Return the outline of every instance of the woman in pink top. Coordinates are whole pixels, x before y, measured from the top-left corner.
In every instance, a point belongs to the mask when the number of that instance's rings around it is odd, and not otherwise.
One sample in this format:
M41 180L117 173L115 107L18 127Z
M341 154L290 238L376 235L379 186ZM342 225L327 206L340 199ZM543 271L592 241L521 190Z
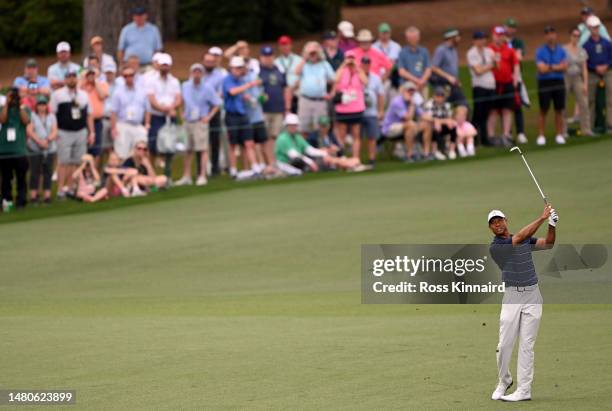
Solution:
M342 65L337 70L334 88L335 92L336 134L340 144L344 147L347 131L352 136L353 140L352 154L354 158L359 158L360 150L360 126L365 108L365 100L364 93L368 80L366 73L360 67L356 62L354 51L350 50L345 55L345 59Z

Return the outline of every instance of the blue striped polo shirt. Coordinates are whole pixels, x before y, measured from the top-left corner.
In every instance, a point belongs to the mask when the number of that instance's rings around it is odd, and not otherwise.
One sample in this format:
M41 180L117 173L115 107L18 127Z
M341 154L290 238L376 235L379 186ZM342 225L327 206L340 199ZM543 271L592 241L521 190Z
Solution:
M495 236L490 247L490 253L502 272L502 279L506 286L517 286L522 287L534 285L538 283L535 268L531 254L537 241L537 237L531 237L525 240L520 244L512 247L512 236L506 238Z

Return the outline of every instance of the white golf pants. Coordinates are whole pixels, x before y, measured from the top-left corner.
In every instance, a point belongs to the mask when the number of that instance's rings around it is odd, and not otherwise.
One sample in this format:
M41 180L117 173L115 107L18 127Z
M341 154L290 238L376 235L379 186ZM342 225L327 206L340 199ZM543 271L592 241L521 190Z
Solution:
M534 347L542 315L542 306L543 300L537 285L526 287L507 287L503 298L500 319L499 341L496 352L499 384L509 385L512 380L510 369L509 370L515 340L519 338L517 373L517 391L530 394L534 371Z

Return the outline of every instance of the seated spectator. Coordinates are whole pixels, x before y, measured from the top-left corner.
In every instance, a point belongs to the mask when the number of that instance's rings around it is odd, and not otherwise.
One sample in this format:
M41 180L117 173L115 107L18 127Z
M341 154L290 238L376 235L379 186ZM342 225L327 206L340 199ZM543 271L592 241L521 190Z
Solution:
M13 204L13 178L15 176L17 188L16 208L19 209L25 207L27 203L27 186L26 177L28 169L28 164L26 143L27 139L26 128L30 121L30 111L21 101L18 88L14 87L9 92L5 103L0 110L0 161L1 189L1 196L4 208L5 203Z
M19 88L21 97L23 97L33 89L36 97L40 95L49 96L51 91L50 84L47 78L38 74L38 65L36 60L30 57L26 62L23 76L17 77L14 81L13 86Z
M251 57L250 48L248 41L240 40L232 46L227 49L224 53L224 55L227 59L231 60L232 57L237 56L244 58L247 73L253 73L258 76L259 72L259 63L257 59Z
M475 150L474 141L477 134L476 128L468 121L465 121L461 123L457 123L456 131L457 137L457 150L460 157L475 156Z
M321 46L316 42L309 42L304 46L303 53L303 58L297 66L295 72L298 79L298 88L299 92L298 105L298 114L302 133L306 137L311 133L317 130L318 124L318 119L323 116L327 116L327 105L332 96L328 91L327 87L335 82L335 74L330 64L326 61Z
M93 66L92 66L85 70L85 75L81 81L80 88L87 93L94 125L95 141L88 149L88 153L94 157L96 163L96 167L100 167L100 155L102 152L102 142L104 107L104 102L109 96L107 83L98 79L99 74Z
M414 139L417 132L417 124L415 120L421 113L420 109L413 102L413 97L418 87L413 83L409 81L403 84L400 88L400 94L391 100L384 117L382 131L386 138L393 139L399 137L403 138L406 151L405 162L413 162L419 159L414 150Z
M153 24L148 22L148 15L147 10L143 7L135 7L132 11L132 22L128 24L121 29L117 50L117 57L120 64L127 61L128 57L133 55L138 57L140 64L145 65L151 64L153 54L163 49L162 39L158 28Z
M47 97L43 96L39 96L37 102L36 109L31 116L31 121L27 127L28 144L30 167L30 198L33 203L39 202L39 198L38 194L42 177L43 200L45 204L49 204L51 200L52 176L55 164L55 160L57 149L56 141L57 137L57 125L55 117L49 110Z
M337 157L332 156L331 150L322 149L318 149L311 146L306 141L298 132L299 118L297 115L291 113L286 116L285 121L286 129L280 134L275 143L275 153L279 170L289 175L300 175L304 172L316 172L322 169L340 169L354 171L363 171L370 169L360 164L359 160L355 158Z
M75 198L79 199L86 202L90 202L98 189L100 182L100 176L97 170L94 157L89 154L84 154L81 160L81 163L72 174L72 179L74 186L74 190L73 190Z
M338 47L343 53L345 53L350 50L356 48L358 45L354 38L354 28L353 24L348 21L342 21L338 24L337 29L339 34Z
M149 158L147 144L142 141L138 141L135 146L131 157L123 162L123 167L128 168L137 169L137 174L133 180L133 188L132 194L134 197L134 189L138 195L138 190L147 191L156 191L160 188L167 188L169 180L165 175L157 175Z
M612 43L608 40L601 36L600 31L601 22L599 18L595 16L590 16L586 23L591 33L591 37L585 42L583 47L587 53L587 66L589 74L588 79L588 96L591 119L593 123L597 117L595 112L597 87L601 82L605 83L606 95L606 126L608 131L612 131L612 70L610 70L612 63Z
M109 154L106 165L103 172L101 188L97 194L100 199L106 199L114 197L125 197L146 195L134 181L138 175L138 170L134 168L122 167L121 159L112 151Z
M367 28L359 31L357 38L360 46L352 50L354 53L355 58L358 64L363 56L368 56L371 62L369 67L370 71L380 76L383 82L387 80L391 74L391 72L393 65L391 61L380 51L372 47L372 43L374 39L372 34Z
M317 133L314 137L307 140L309 144L316 148L326 148L331 150L336 153L340 151L340 145L334 135L331 131L331 121L328 116L324 116L319 118L319 128Z
M135 84L135 74L133 69L126 66L123 70L124 86L116 86L111 103L111 109L110 125L113 142L114 151L121 160L125 160L138 142L148 142L147 130L150 129L151 119L151 112L149 100L144 90L137 88Z
M338 37L336 32L332 30L324 33L323 38L323 49L325 57L328 62L332 67L335 72L338 69L344 60L344 53L339 49L338 44Z
M192 156L195 152L200 158L200 162L199 173L196 181L196 185L201 186L206 185L208 181L206 174L208 162L209 134L209 127L211 119L216 115L219 110L222 103L221 99L211 86L203 82L204 65L197 63L191 66L190 71L191 74L190 79L182 84L182 92L184 104L184 119L188 138L187 149L184 160L184 166L182 178L176 182L176 185L185 185L192 184L191 172L192 160Z
M111 55L104 53L104 48L103 41L102 37L98 36L94 36L90 41L90 55L86 57L83 62L83 67L89 67L90 61L90 56L96 56L100 67L107 67L111 64L115 64L114 58Z
M335 102L336 122L335 126L336 130L336 136L342 148L344 148L347 131L352 136L353 140L352 154L354 158L360 159L361 124L365 108L364 91L368 83L368 79L367 75L356 61L356 48L346 53L344 62L337 71L334 87L337 97Z
M431 123L433 140L436 147L433 152L434 155L437 160L446 160L447 144L447 138L450 138L450 144L448 144L448 158L452 160L456 159L456 138L457 140L456 127L457 123L453 118L453 112L451 104L447 100L445 90L441 87L437 87L434 91L433 98L425 102L423 106L423 119Z
M80 70L80 66L70 61L71 55L71 48L68 42L63 41L57 44L56 49L57 57L58 61L50 66L47 71L47 77L53 91L60 88L65 85L64 80L67 73L72 72L78 73Z
M380 132L379 123L384 119L385 90L381 78L376 74L370 71L369 66L371 62L368 56L362 56L361 61L362 70L368 78L368 82L365 91L365 109L362 121L362 125L365 135L368 140L368 156L369 164L374 165L376 156L376 147L377 141L380 137Z

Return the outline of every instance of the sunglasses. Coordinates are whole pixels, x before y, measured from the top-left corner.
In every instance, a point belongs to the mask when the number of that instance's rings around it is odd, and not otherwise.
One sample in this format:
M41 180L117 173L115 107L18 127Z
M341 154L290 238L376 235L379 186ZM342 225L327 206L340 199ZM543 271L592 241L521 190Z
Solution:
M134 74L124 74L123 77L125 78L130 77L128 78L134 77Z
M136 149L138 151L145 151L145 152L149 150L147 149L149 148L141 146L137 146Z

